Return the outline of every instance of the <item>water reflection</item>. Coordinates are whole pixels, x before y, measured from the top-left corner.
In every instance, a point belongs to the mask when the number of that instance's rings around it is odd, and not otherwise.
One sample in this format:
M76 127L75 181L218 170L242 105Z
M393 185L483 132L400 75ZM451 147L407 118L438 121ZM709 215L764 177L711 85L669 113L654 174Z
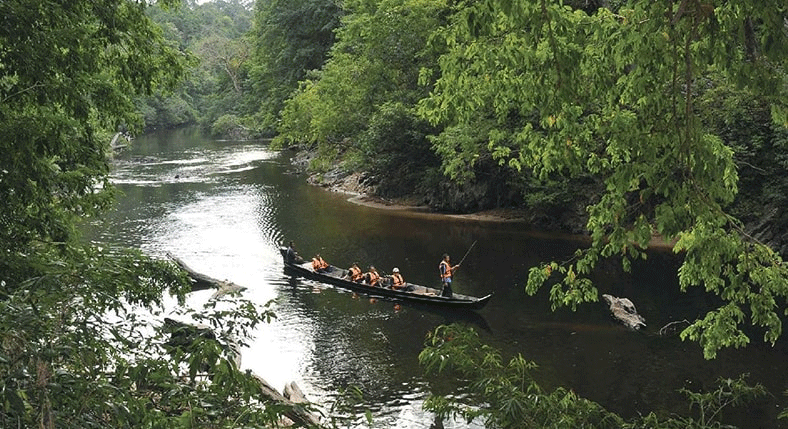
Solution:
M646 318L646 332L629 332L614 322L602 304L581 305L577 311L550 311L547 289L532 298L523 293L528 268L544 260L567 260L582 242L532 232L517 223L491 223L423 214L382 210L349 203L347 197L307 185L302 177L291 175L288 154L269 150L265 142L214 142L185 129L137 139L132 149L120 156L112 179L123 193L114 212L88 234L93 240L141 248L151 254L173 253L198 271L248 287L244 296L262 304L276 298L277 320L260 328L255 342L244 352L243 363L278 388L295 380L312 400L329 404L342 386L357 385L365 394L365 406L373 410L376 428L428 428L433 418L420 408L428 389L416 361L426 333L439 325L457 320L477 328L483 341L501 350L505 359L519 353L541 365L536 377L547 387L563 385L628 417L658 409L685 414L686 406L677 389L711 387L718 376L733 377L749 371L751 381L764 383L775 396L784 391L787 380L782 343L773 349L758 342L744 350L724 351L716 361L706 363L696 345L656 334L660 327L674 320L694 320L713 304L701 291L677 294L676 261L671 254L657 252L625 274L617 263L602 263L594 278L601 292L630 298ZM479 296L495 293L485 310L465 316L405 304L397 311L392 302L371 300L283 273L278 246L293 239L303 257L320 253L331 263L345 267L355 262L389 271L396 265L409 282L438 285L437 265L444 251L458 260L475 240L477 244L457 273L456 292ZM777 408L764 404L757 426L772 427ZM469 427L456 422L445 427ZM195 301L207 299L197 294Z

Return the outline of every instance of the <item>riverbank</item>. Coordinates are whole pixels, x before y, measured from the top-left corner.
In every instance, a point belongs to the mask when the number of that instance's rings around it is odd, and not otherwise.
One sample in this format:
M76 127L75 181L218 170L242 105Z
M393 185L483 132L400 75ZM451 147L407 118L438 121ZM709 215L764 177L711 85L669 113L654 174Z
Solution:
M314 155L305 151L299 151L292 159L293 165L299 172L307 175L307 182L313 185L322 187L332 192L348 195L348 202L378 209L398 211L425 216L436 216L480 222L508 222L521 224L525 227L542 233L578 241L590 242L590 238L585 228L586 218L576 211L567 211L560 222L535 221L540 215L523 208L498 208L468 213L450 213L433 211L428 205L420 203L420 198L415 195L389 199L377 196L375 187L368 184L368 178L362 172L344 172L339 165L324 173L310 173L308 169L309 163ZM676 240L669 241L654 233L648 247L666 251L672 249ZM564 228L556 228L555 225L570 225Z
M309 166L315 155L309 151L297 150L291 161L298 172L307 175L307 182L313 185L322 187L333 192L342 193L349 196L349 201L358 204L382 209L426 213L464 219L483 221L528 223L537 227L528 219L534 216L528 210L517 208L498 208L470 213L454 213L436 212L427 205L420 202L420 197L416 195L410 195L405 197L389 199L378 196L375 187L369 184L370 180L364 172L347 172L339 165L333 166L329 171L321 173L309 172ZM577 218L576 224L581 228L585 224L585 220ZM553 230L558 233L571 233L571 231Z

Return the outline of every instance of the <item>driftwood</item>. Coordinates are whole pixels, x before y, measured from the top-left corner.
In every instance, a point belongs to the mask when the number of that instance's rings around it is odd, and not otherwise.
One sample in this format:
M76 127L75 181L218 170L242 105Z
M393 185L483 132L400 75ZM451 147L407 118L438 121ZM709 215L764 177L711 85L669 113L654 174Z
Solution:
M263 379L255 374L251 374L257 381L263 396L270 400L288 407L289 409L283 413L293 424L309 428L315 428L320 426L319 418L309 411L306 406L308 402L303 394L296 384L292 382L285 386L284 395L278 392ZM289 399L286 395L290 395Z
M217 298L222 296L228 294L245 290L246 288L236 284L227 280L219 280L196 271L189 267L185 262L171 254L167 252L167 256L171 259L182 269L186 271L192 283L192 291L196 291L214 288L216 291L211 298Z
M295 382L291 382L286 384L283 390L283 394L286 398L295 403L303 404L307 404L308 401L303 393Z
M130 134L125 133L121 132L117 132L112 139L110 143L110 148L114 151L118 151L128 146L132 139ZM119 143L119 139L122 137L126 143Z
M606 294L601 295L608 305L612 314L612 316L618 320L630 329L637 330L646 326L644 318L638 314L633 303L629 299L616 297Z
M282 395L256 374L251 374L260 388L261 399L275 402L288 408L283 414L290 422L285 422L285 426L297 425L301 427L314 428L319 427L319 418L308 410L309 402L295 382L287 383ZM200 339L217 339L214 330L208 326L185 323L165 317L164 326L170 334L170 339L166 342L166 346L173 349L177 348L187 353L192 351L193 343ZM241 354L236 344L228 344L227 348L237 368L240 368L241 360ZM201 371L211 374L211 364L207 362L201 365Z
M675 321L671 322L662 327L659 331L659 335L665 336L666 335L673 335L691 324L688 320L684 319L685 320Z

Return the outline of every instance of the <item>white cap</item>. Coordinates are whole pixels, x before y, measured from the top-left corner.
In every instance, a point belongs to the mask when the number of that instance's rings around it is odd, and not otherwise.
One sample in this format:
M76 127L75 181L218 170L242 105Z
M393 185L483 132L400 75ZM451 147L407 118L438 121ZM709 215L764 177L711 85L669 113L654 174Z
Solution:
M399 269L396 267L394 268L393 268L392 272L395 273L399 273Z

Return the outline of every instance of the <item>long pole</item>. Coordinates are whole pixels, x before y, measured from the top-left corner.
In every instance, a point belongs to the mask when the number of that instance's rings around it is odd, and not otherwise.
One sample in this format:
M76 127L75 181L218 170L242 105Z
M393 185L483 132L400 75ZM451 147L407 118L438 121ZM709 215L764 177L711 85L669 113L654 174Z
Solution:
M457 265L461 265L462 263L468 255L477 242L479 240L475 240L470 247L466 253Z

